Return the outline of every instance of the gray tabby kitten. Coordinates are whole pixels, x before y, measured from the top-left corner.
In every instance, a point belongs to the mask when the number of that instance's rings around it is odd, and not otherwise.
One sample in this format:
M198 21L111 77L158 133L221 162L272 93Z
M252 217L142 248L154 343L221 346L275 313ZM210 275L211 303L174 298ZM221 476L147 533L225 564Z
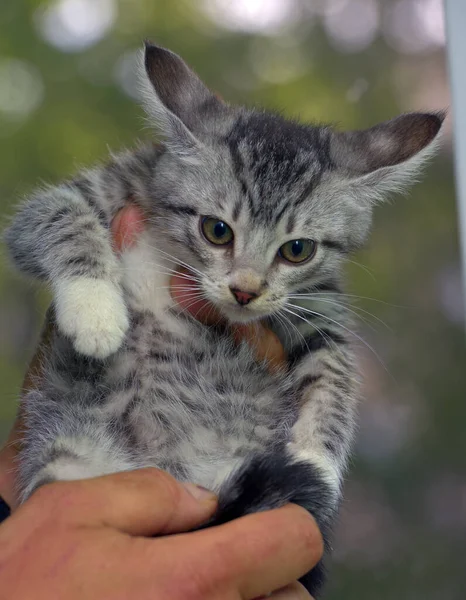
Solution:
M53 291L57 330L45 364L44 378L23 400L27 415L27 434L20 462L21 498L26 499L39 485L56 480L72 480L150 465L165 469L179 479L197 483L220 493L219 511L209 526L249 513L296 502L312 512L327 540L339 501L341 484L354 430L358 383L352 351L349 316L339 289L345 256L362 245L369 232L373 204L412 181L433 148L444 116L440 114L407 114L364 131L341 133L327 127L303 125L260 110L229 106L213 95L177 55L148 43L145 50L146 107L165 138L162 145L146 145L111 158L107 165L91 169L64 183L36 192L24 205L5 236L13 260L21 271L48 282ZM169 293L169 278L178 266L188 267L186 294L209 300L230 323L265 319L282 340L288 362L281 372L271 373L265 362L259 362L247 344L234 345L224 326L206 327L175 305ZM112 248L109 224L130 197L147 215L146 229L137 245L117 256ZM302 580L313 594L323 577L321 564Z

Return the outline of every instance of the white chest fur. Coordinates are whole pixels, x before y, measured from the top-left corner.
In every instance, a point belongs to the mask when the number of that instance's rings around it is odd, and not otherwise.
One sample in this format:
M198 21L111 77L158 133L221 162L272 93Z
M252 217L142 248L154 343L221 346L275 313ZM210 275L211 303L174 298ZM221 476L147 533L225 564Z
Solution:
M137 310L153 312L157 317L171 322L172 327L177 327L176 319L170 319L167 314L169 308L173 308L175 304L170 294L170 280L176 269L176 265L154 247L153 242L147 234L143 234L137 243L132 247L124 251L121 257L123 272L122 283L125 290L128 294L130 306Z

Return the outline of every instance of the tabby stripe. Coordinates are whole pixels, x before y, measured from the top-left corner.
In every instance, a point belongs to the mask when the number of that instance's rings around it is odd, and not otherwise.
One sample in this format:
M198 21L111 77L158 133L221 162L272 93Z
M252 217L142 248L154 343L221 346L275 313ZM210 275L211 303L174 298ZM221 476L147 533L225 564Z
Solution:
M346 340L340 335L330 330L325 329L321 329L322 334L314 334L305 338L303 343L293 348L288 355L288 363L293 366L302 358L310 354L309 353L315 352L323 348L330 348L330 341L333 341L338 344L345 344Z
M79 460L79 455L69 449L63 448L52 448L48 455L48 462L50 462L63 458L75 460Z
M296 393L300 394L305 388L312 386L318 381L322 378L322 374L317 374L319 375L307 375L300 380L297 385Z
M321 244L325 247L334 250L336 250L340 252L345 254L349 252L349 249L344 245L339 242L332 240L331 240L326 239L321 241Z
M70 189L76 188L82 197L86 202L91 209L97 216L100 221L107 229L109 225L107 217L103 209L99 206L97 201L95 197L96 193L93 188L91 183L89 180L81 179L74 179L69 185Z
M289 207L288 203L284 203L284 204L280 211L277 211L279 212L275 214L274 224L275 226L279 223L285 212Z
M286 227L286 233L290 235L295 226L295 221L296 219L294 214L291 214L288 219L288 221Z
M87 266L95 269L100 266L98 260L88 255L80 255L65 260L65 264L68 266Z
M319 283L315 286L314 285L310 293L315 292L324 292L341 293L341 291L338 285L335 281L330 280L326 280Z
M234 171L237 178L241 186L242 194L246 197L251 212L253 215L255 211L253 199L252 195L243 176L244 166L237 144L234 140L227 136L226 142L230 150L233 162Z
M191 216L197 216L198 212L192 206L188 205L173 205L159 200L159 205L165 209L177 214L181 214Z
M73 208L70 206L66 206L60 208L56 210L48 220L45 226L46 229L50 228L53 225L60 222L64 217L69 216L73 212Z
M242 205L242 204L241 200L237 200L232 213L232 219L233 221L237 221L238 218L241 211Z
M320 175L316 174L311 180L311 181L307 183L304 190L296 200L293 204L293 208L300 206L305 200L309 198L309 196L320 180Z

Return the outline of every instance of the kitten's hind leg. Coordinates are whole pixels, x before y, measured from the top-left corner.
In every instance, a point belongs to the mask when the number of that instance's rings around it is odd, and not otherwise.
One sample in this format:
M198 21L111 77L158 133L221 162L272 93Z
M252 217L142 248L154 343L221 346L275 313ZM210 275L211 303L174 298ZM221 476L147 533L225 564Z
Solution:
M40 486L50 482L83 479L137 468L141 466L107 425L99 421L77 403L75 407L69 404L62 406L49 402L43 392L35 390L27 394L23 401L26 407L26 432L23 449L19 458L19 498L22 503Z
M334 494L326 479L325 474L317 467L303 461L298 461L285 450L276 450L252 456L221 486L219 497L219 505L217 513L207 526L219 525L248 514L280 507L290 502L295 503L305 508L314 516L323 536L325 545L328 551L330 530L335 516ZM302 578L301 582L314 597L324 580L324 570L322 560L312 571Z
M26 499L39 487L47 483L51 483L55 481L67 481L91 478L111 473L135 469L135 463L122 453L117 453L114 448L110 453L103 448L97 446L94 440L84 437L78 438L64 437L55 440L44 454L44 463L41 469L29 480L21 494L22 502Z

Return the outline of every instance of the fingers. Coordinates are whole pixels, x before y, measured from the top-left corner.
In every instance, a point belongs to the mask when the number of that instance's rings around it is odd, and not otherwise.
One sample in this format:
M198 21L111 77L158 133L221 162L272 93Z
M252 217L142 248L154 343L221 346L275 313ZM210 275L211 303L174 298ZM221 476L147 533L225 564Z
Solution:
M122 472L92 479L68 482L59 482L47 485L39 489L24 506L31 502L41 505L51 504L59 519L59 510L65 520L86 526L109 527L134 536L152 536L187 531L207 521L215 511L217 504L216 495L191 484L182 485L167 473L154 468L147 468L134 471Z
M131 247L137 240L138 237L144 229L144 216L140 208L133 204L129 204L118 212L112 222L111 226L111 230L114 246L120 252L127 248Z
M255 523L247 523L248 516L232 524L232 534L247 542L232 555L232 564L238 569L233 574L241 595L246 600L282 587L304 575L318 562L323 552L322 538L315 522L308 512L299 507L290 505L274 511L255 515ZM267 553L262 551L267 546Z
M198 581L214 582L218 589L237 589L241 598L245 600L250 600L280 589L299 578L310 570L320 559L323 551L323 545L321 535L315 522L308 512L295 505L288 505L282 508L246 516L226 524L192 534L176 536L172 543L180 542L180 552L191 554L186 559L186 564L192 565ZM204 560L209 555L209 561Z

